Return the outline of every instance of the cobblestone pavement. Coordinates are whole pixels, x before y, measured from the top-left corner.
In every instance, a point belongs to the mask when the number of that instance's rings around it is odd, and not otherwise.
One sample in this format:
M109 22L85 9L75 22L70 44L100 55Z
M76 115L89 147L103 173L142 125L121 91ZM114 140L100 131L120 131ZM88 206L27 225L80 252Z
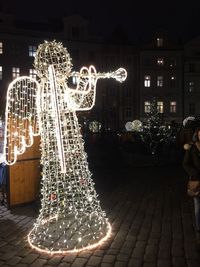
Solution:
M200 267L200 254L196 249L196 238L193 226L193 222L192 203L185 193L184 174L181 166L148 166L125 169L116 172L112 170L104 172L99 169L95 170L94 177L102 208L106 211L107 215L112 226L112 235L102 246L95 249L74 254L68 254L60 256L51 256L32 250L27 243L27 233L31 228L37 216L38 210L36 205L28 205L7 210L5 206L0 206L0 266L33 267L39 267L43 266L48 267L54 266L65 267L87 267L91 266L110 267L168 267L172 266L177 267Z

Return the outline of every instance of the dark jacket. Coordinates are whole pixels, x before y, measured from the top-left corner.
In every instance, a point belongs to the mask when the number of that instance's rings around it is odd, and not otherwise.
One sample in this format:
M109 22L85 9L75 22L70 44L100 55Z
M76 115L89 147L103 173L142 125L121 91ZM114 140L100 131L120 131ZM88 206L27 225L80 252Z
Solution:
M183 161L183 167L184 169L192 180L200 180L200 152L196 146L195 144L186 144L185 146L184 144L185 151L186 149Z

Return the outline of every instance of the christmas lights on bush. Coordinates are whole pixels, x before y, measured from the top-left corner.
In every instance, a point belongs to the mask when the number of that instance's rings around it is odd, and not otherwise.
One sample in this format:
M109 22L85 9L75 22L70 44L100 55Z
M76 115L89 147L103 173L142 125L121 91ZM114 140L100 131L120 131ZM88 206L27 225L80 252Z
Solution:
M142 126L142 130L140 132L142 140L146 145L150 151L152 155L156 154L160 145L165 142L165 143L169 141L171 137L174 133L172 131L169 126L165 125L163 117L161 113L159 113L155 99L154 99L151 104L150 108L150 112L146 113L146 121L144 122Z
M54 41L41 43L37 50L34 64L39 80L25 76L15 79L9 86L7 96L5 131L5 142L4 153L6 163L11 165L16 162L18 154L22 154L28 146L33 145L33 135L41 135L42 188L41 192L42 196L40 213L28 237L28 241L32 247L42 252L57 253L76 252L98 246L110 235L111 227L105 213L101 208L88 165L86 153L84 149L84 143L77 118L76 111L90 110L94 105L96 94L96 83L99 78L113 78L120 82L124 81L127 75L126 70L121 68L114 72L102 73L97 73L94 66L82 67L80 72L72 72L72 65L70 56L66 48L59 42ZM68 88L68 78L76 77L77 83L76 88Z

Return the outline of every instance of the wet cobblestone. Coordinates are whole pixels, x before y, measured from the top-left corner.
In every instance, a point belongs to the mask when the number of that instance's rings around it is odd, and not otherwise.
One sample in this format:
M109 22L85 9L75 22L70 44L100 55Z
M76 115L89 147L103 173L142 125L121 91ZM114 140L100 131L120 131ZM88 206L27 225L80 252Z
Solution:
M196 237L193 226L193 210L191 199L186 196L183 177L184 175L181 166L175 166L173 170L166 166L161 166L149 167L142 167L125 169L116 174L116 172L108 174L113 176L108 178L104 172L103 181L98 182L103 172L99 172L99 177L96 178L97 186L97 192L100 193L100 202L107 215L112 226L112 236L98 248L87 251L83 251L79 253L56 256L40 253L31 249L27 242L27 235L37 216L37 209L35 204L16 207L9 210L5 206L0 206L0 266L7 267L13 266L18 267L93 267L95 266L102 267L195 267L200 266L200 253L196 249ZM102 182L110 179L105 186Z

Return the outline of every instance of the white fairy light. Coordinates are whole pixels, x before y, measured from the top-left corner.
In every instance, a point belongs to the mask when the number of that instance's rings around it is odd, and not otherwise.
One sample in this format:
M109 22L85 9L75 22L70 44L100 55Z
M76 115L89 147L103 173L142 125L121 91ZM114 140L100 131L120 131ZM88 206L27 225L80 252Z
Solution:
M128 121L127 123L126 121L125 127L127 131L133 131L133 122L132 121Z
M32 145L34 135L41 135L41 145L42 185L41 192L42 196L40 213L32 229L28 235L28 241L31 247L39 251L54 254L58 253L77 252L86 249L91 249L102 244L111 234L111 227L104 212L101 208L88 165L86 153L84 149L84 143L76 114L76 111L90 110L95 105L96 91L96 83L99 78L113 78L120 82L124 81L127 75L126 70L121 68L116 71L107 73L97 73L94 66L82 67L80 72L71 72L72 66L70 55L62 44L55 41L45 42L37 48L35 59L35 68L40 80L38 82L32 78L25 76L15 79L9 86L7 96L5 134L5 147L4 152L6 163L11 165L15 163L18 155L23 153L28 146ZM69 77L76 77L76 89L68 88L68 81Z

